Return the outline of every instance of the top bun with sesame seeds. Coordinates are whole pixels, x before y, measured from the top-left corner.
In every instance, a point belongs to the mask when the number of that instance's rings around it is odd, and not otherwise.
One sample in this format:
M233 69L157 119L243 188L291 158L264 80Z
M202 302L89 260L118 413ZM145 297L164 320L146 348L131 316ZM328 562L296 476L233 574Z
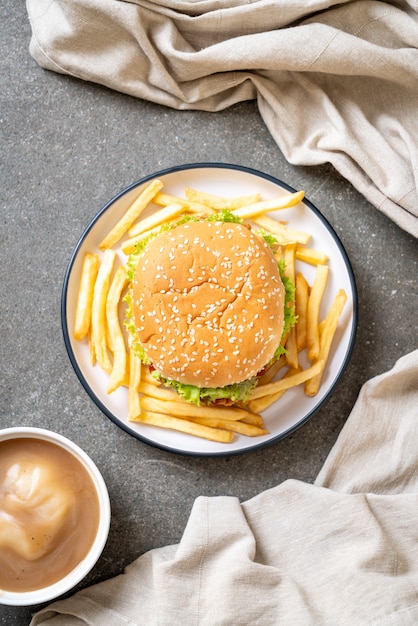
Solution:
M241 223L199 220L187 222L161 233L149 241L139 260L132 282L131 305L136 334L148 361L162 378L201 388L227 387L255 377L273 358L282 338L284 323L285 292L275 256L263 238Z

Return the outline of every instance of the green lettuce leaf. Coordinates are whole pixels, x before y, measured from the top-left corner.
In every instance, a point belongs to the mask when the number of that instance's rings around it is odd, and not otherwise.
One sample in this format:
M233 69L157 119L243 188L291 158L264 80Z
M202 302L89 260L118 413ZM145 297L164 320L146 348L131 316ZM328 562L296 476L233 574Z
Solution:
M159 380L166 386L172 387L178 394L183 399L199 406L200 404L209 405L215 403L219 400L227 399L234 403L245 403L257 383L257 376L243 382L215 388L211 387L199 387L192 385L183 383L162 377L157 371L153 371L153 376Z
M211 214L206 217L206 221L216 221L237 223L242 224L244 220L238 216L234 214L228 209L223 209L216 212L218 213Z
M297 322L297 316L295 313L295 287L291 279L284 274L285 270L285 264L284 260L279 260L278 265L279 271L285 291L284 320L284 324L282 336L282 340L286 337L289 331ZM286 354L286 349L281 343L277 349L274 356L276 361L281 355Z

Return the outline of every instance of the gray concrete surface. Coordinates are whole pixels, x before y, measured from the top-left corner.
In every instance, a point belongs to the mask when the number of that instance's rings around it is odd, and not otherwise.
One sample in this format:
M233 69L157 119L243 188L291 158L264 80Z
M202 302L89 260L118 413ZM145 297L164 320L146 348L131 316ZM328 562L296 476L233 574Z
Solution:
M115 576L136 557L153 548L179 541L195 497L202 495L233 495L244 501L288 478L313 481L349 414L364 381L390 368L398 358L416 348L416 296L410 291L417 275L417 242L377 211L328 165L306 168L288 164L265 128L254 103L244 103L220 113L178 112L41 70L28 55L30 28L23 4L6 0L1 7L1 209L1 369L0 426L29 425L54 429L80 444L98 465L108 485L112 507L112 523L108 543L96 567L78 588ZM63 342L60 319L61 284L72 251L86 224L115 193L143 176L173 165L200 161L225 162L247 165L279 177L295 188L302 188L335 227L351 260L356 277L359 297L359 322L357 340L351 362L334 395L309 423L286 439L260 451L229 458L190 458L155 449L127 435L99 411L86 394L72 369ZM28 624L35 607L0 607L0 625L13 626Z

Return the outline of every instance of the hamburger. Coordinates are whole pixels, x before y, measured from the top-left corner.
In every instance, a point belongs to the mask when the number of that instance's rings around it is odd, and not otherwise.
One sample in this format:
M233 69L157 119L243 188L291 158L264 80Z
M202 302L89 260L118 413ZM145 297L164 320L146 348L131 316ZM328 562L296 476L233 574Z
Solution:
M266 233L257 232L227 210L206 217L184 216L174 224L167 225L141 243L128 260L130 284L126 325L132 336L132 345L137 355L163 384L173 387L182 398L196 404L245 404L260 376L285 351L283 344L289 329L295 322L293 301L294 289L290 281L284 277L282 264L274 254L275 239Z

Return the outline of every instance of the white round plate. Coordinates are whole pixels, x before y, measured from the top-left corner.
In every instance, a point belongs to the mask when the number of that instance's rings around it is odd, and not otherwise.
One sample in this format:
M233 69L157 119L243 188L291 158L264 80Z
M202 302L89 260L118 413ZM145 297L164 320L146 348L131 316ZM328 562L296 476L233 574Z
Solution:
M87 341L78 342L73 339L74 316L82 262L85 252L100 252L97 246L138 195L140 189L155 177L164 183L163 191L183 198L185 186L225 197L242 196L259 192L264 200L296 191L279 180L255 170L228 164L206 163L178 166L148 176L126 188L106 205L90 223L81 237L71 257L64 281L62 300L62 324L65 343L72 365L82 384L97 406L120 427L138 439L156 447L180 454L199 456L229 456L260 448L285 437L307 422L332 394L347 365L354 345L357 323L357 297L355 281L349 260L339 239L331 226L314 205L306 199L294 208L281 210L278 219L287 221L292 228L312 233L309 245L326 253L329 258L329 277L322 303L321 317L325 315L338 289L344 288L348 298L334 338L319 392L314 398L304 395L303 385L287 391L282 398L262 413L270 434L255 438L237 435L231 444L216 443L174 431L131 422L127 418L127 389L121 387L109 396L106 392L108 376L97 366L91 366ZM303 263L303 272L311 285L315 272L314 267ZM121 251L117 251L122 263L127 259Z

